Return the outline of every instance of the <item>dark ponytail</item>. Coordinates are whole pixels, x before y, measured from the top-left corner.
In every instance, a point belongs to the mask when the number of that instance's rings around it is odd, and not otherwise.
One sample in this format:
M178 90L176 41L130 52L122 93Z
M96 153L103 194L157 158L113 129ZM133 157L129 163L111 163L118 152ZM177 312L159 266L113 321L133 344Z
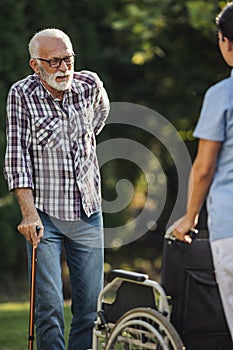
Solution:
M227 38L231 41L233 42L233 2L231 2L226 5L216 18L216 23L219 30L222 34L222 36Z

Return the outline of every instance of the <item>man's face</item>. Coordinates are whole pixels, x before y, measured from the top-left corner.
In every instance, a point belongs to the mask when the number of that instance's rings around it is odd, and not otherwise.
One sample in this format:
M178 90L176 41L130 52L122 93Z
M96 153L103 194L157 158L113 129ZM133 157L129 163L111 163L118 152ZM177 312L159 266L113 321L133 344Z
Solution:
M64 91L69 89L72 83L73 75L73 68L69 70L62 72L59 71L54 73L50 73L44 68L42 64L39 64L38 66L40 73L41 80L45 82L52 88L58 91Z
M61 38L40 38L40 48L37 59L34 62L34 69L40 78L45 87L52 93L55 92L62 92L70 88L72 83L74 70L74 65L73 52L72 47ZM64 58L64 60L57 60L57 65L55 59L61 59Z

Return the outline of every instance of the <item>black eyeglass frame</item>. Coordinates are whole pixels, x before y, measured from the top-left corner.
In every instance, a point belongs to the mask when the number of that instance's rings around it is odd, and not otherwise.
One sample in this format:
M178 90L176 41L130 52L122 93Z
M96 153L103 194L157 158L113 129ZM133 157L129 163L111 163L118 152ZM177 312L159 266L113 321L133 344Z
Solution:
M77 55L73 53L72 55L66 56L62 58L54 58L50 60L45 59L36 57L35 59L39 60L43 62L45 62L49 64L50 68L58 68L62 65L61 64L63 60L67 65L70 65L74 63L74 57ZM56 65L53 65L53 61L54 63ZM67 59L68 61L68 62L66 61ZM73 57L73 61L72 59Z

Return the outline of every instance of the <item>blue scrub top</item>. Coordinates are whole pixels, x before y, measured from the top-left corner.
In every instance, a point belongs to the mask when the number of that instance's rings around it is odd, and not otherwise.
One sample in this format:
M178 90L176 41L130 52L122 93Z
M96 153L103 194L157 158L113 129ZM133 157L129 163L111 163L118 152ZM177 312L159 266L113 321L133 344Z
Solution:
M223 80L209 88L205 95L199 120L194 131L194 136L198 138L203 139L222 142L222 144L217 162L214 176L207 198L208 222L208 226L210 234L210 241L219 240L219 239L233 237L233 69L230 77Z

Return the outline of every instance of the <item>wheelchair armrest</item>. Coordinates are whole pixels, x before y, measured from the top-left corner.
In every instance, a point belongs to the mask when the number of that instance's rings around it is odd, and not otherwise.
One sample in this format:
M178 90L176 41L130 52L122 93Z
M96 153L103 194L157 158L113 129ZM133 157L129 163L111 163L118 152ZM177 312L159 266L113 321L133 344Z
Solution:
M146 274L139 273L125 270L119 269L114 269L108 273L106 277L106 279L108 283L112 281L113 279L118 278L130 280L138 282L143 282L149 278L150 277Z

